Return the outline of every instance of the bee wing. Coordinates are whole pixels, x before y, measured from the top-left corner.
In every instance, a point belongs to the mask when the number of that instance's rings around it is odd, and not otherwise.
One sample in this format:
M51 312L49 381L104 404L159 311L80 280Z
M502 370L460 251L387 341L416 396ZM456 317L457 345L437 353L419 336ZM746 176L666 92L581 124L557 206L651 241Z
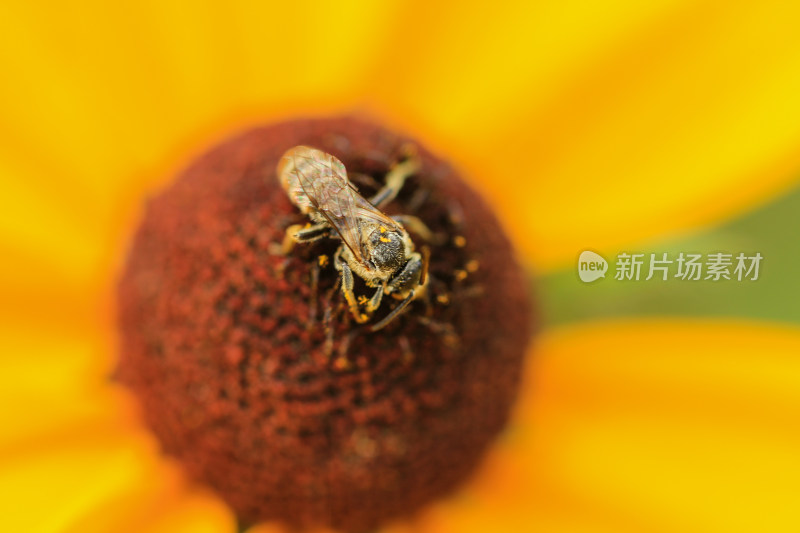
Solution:
M369 204L360 195L347 177L344 165L334 156L318 150L306 147L298 147L290 155L294 160L294 170L297 174L298 182L314 208L321 214L338 234L359 262L363 262L364 255L362 247L361 230L358 215L360 211L359 206L362 202Z
M387 227L387 229L397 230L400 229L400 225L395 221L371 204L359 194L356 192L356 215L362 220L366 219Z

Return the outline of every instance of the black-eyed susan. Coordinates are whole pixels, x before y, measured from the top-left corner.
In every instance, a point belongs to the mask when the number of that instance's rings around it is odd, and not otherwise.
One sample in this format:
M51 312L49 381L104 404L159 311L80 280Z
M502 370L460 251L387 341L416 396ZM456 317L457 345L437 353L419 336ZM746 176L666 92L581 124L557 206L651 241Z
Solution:
M566 4L342 3L331 5L194 4L6 3L2 6L0 114L2 325L2 414L0 480L3 529L34 531L235 531L235 517L220 499L188 483L140 422L131 397L107 378L115 367L114 287L141 204L197 153L235 130L298 115L325 115L364 108L396 129L405 130L453 162L490 201L530 267L547 274L569 264L583 248L613 249L696 229L765 202L793 186L798 167L800 63L797 7L781 1L744 5L669 1ZM758 323L744 315L737 320L661 318L566 325L543 330L513 420L476 475L453 496L426 507L418 516L386 527L391 531L736 531L798 529L794 509L800 440L796 427L800 373L794 360L800 341L795 325ZM251 531L281 530L271 523Z
M339 289L345 279L333 265L321 269L318 256L338 258L337 244L357 249L362 262L375 271L379 255L369 253L369 218L349 212L353 207L338 189L305 187L300 191L332 219L343 240L325 239L287 254L281 248L288 226L300 215L280 186L275 169L286 149L305 144L337 155L354 179L360 178L359 192L370 196L408 140L361 120L347 119L293 121L251 131L225 143L203 156L162 195L150 202L120 284L121 352L119 377L134 389L144 408L145 417L168 453L179 457L189 472L212 485L246 523L279 519L295 527L323 525L346 531L370 531L392 518L407 516L464 481L506 420L516 394L532 321L525 278L496 219L483 201L465 185L449 167L419 146L413 147L415 170L386 212L416 219L417 241L427 249L422 296L388 324L382 320L359 326L368 300L350 310ZM384 316L401 302L388 293L376 311ZM374 293L353 273L354 292ZM410 276L407 268L398 266L396 276ZM365 240L349 238L353 230ZM381 225L377 235L390 233Z

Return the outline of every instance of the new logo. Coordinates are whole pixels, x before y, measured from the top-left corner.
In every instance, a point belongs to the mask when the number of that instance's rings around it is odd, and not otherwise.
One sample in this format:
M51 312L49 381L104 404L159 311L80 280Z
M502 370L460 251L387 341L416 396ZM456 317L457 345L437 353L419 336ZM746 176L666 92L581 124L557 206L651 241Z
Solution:
M581 253L578 260L578 274L582 282L588 283L593 282L600 278L604 278L608 268L608 263L603 257L596 253L588 250Z

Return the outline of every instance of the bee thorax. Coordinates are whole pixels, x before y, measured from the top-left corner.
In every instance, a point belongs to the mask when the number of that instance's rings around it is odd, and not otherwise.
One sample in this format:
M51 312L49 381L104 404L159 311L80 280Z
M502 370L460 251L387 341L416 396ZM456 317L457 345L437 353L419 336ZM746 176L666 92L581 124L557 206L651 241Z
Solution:
M387 231L382 227L371 232L365 245L369 259L378 270L393 272L399 269L406 262L406 246L402 235L396 231Z

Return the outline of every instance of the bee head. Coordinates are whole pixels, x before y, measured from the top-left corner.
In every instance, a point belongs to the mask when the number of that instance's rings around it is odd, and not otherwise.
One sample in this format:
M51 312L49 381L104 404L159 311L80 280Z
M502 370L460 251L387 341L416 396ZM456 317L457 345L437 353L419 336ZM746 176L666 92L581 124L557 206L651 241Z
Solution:
M383 226L380 226L369 234L368 238L367 247L369 259L375 266L378 270L394 272L400 268L405 262L405 245L403 237L399 231L390 230Z

